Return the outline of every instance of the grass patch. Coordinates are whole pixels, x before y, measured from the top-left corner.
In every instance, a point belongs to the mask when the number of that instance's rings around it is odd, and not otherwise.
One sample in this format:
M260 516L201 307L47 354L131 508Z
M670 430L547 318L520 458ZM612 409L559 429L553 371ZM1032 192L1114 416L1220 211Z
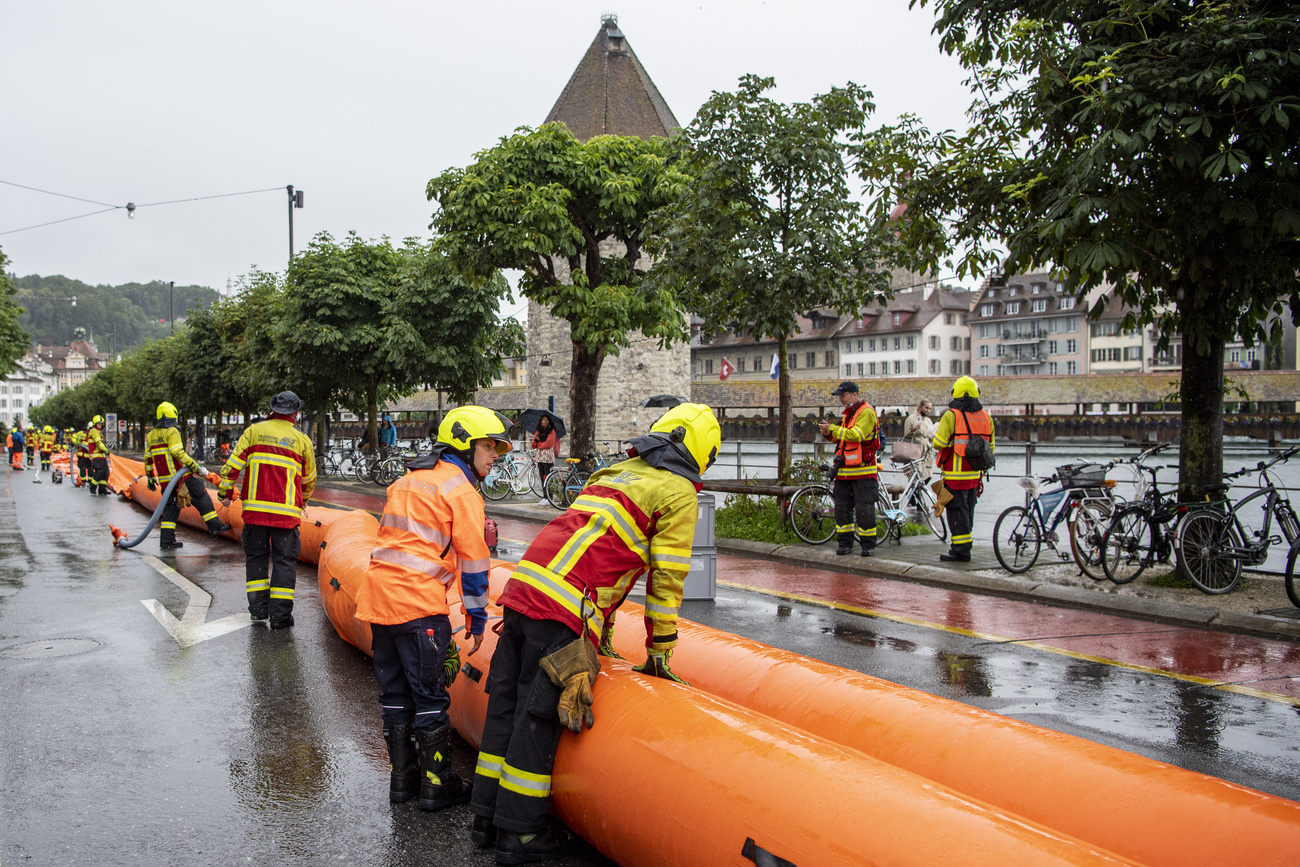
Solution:
M780 511L775 497L764 497L745 495L734 495L728 498L727 504L716 512L715 532L718 537L750 540L775 544L791 544L801 542L789 527L782 527Z
M1156 575L1146 579L1145 583L1151 586L1164 588L1179 589L1198 589L1191 582L1184 577L1176 569L1161 575Z

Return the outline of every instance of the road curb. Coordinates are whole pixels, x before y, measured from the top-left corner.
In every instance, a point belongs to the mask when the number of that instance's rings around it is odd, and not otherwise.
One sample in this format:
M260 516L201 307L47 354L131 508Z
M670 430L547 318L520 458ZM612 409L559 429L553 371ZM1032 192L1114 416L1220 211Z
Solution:
M1114 614L1190 628L1206 628L1291 641L1300 641L1300 620L1205 607L1033 580L1029 577L981 575L931 564L921 564L881 557L836 556L832 547L791 546L737 539L717 539L716 546L719 554L748 557L799 566L830 568L840 571L1032 602ZM545 522L560 514L554 510L511 504L488 503L488 514L525 520Z

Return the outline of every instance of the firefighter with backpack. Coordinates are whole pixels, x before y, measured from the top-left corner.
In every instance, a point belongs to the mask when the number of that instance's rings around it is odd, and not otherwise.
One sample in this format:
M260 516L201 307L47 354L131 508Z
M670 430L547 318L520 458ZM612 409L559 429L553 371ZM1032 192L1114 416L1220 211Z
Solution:
M936 464L942 471L942 490L938 501L945 504L951 536L950 550L940 555L940 560L947 562L970 562L973 539L972 531L975 507L983 488L983 474L992 467L995 441L993 420L980 402L978 385L970 376L963 376L955 381L947 411L942 416L932 442L937 452Z

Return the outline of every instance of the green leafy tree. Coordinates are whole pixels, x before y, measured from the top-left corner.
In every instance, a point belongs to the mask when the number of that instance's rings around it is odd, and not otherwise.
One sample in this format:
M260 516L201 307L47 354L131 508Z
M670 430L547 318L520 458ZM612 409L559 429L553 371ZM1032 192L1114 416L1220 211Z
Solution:
M654 219L655 235L647 246L658 258L650 280L651 286L679 293L686 307L704 319L703 334L708 339L727 329L778 342L779 365L778 476L784 479L790 462L793 433L793 407L787 341L798 329L798 318L819 307L856 315L863 306L889 294L890 268L896 254L893 234L883 221L871 222L850 189L852 138L861 135L873 106L868 93L853 83L805 102L784 105L764 95L775 84L772 79L744 75L735 93L714 93L684 133L686 171L695 180Z
M1300 123L1300 6L1292 2L1193 2L1189 0L1099 0L1083 4L1044 0L933 0L942 49L957 56L972 75L971 129L965 135L931 134L912 118L863 142L883 209L899 199L910 204L898 226L902 240L924 266L953 255L961 269L979 273L997 261L988 239L1003 241L1009 254L1001 265L1009 274L1049 263L1065 272L1080 297L1108 282L1134 311L1123 327L1154 327L1164 340L1181 331L1183 341L1181 479L1184 496L1201 496L1219 482L1222 465L1223 349L1229 339L1265 340L1265 322L1285 298L1300 311Z
M19 361L29 348L31 337L19 324L19 318L25 311L15 302L16 288L5 267L10 260L0 249L0 376L16 371L20 366Z
M647 216L679 195L689 179L668 160L673 147L667 140L603 135L581 144L562 123L521 130L478 154L472 166L446 171L429 182L426 194L440 205L431 225L470 279L484 279L501 269L520 270L519 291L569 323L573 348L570 384L572 452L581 454L594 448L596 388L604 359L630 345L630 335L637 330L665 347L686 338L684 316L671 291L649 285L644 278L650 265L643 253Z

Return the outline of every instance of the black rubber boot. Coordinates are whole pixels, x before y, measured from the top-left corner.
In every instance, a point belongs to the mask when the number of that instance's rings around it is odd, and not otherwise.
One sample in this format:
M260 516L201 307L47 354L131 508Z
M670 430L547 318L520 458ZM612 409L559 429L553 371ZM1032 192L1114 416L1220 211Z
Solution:
M398 725L384 724L383 735L387 745L390 762L390 803L400 803L411 800L418 793L421 774L415 744L412 738L412 727L410 723Z
M503 829L499 829L495 851L497 864L514 865L547 861L557 857L563 853L569 841L569 836L566 832L549 831L533 834L520 834Z
M215 536L229 532L233 528L224 522L220 518L216 518L207 524L207 529L210 534Z
M498 830L490 817L475 815L472 823L470 837L472 843L479 848L486 848L495 844Z
M159 538L159 546L161 550L169 550L183 547L183 542L178 541L176 538L175 530L161 530Z
M416 737L420 747L423 776L421 780L418 806L421 811L434 812L454 805L466 803L471 799L472 783L451 772L451 757L450 728L444 725L434 730L416 730Z

